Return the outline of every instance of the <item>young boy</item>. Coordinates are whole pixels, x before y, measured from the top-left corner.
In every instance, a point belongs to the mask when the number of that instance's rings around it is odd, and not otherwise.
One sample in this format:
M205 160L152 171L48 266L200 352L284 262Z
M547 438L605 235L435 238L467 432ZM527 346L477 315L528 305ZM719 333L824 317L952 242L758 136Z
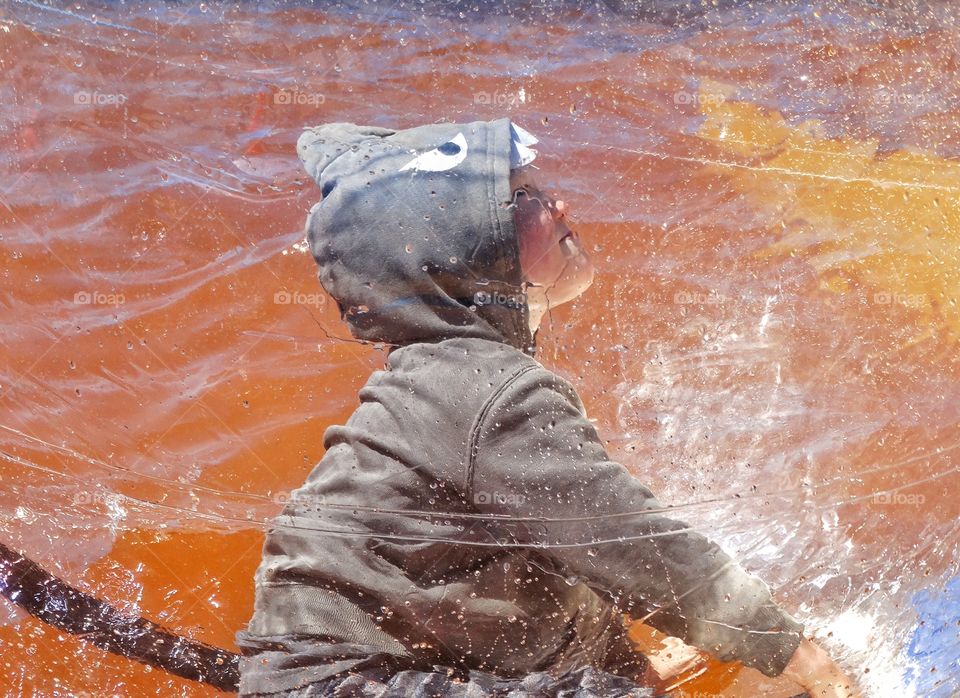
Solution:
M622 466L609 460L574 388L533 359L536 333L545 311L582 293L592 283L593 267L566 219L566 205L538 191L529 172L536 138L505 118L488 122L442 123L401 130L336 123L306 130L297 143L298 155L323 194L308 216L307 235L321 280L356 338L391 346L385 370L375 372L359 393L360 405L344 426L331 426L324 435L325 455L286 507L267 536L257 577L254 617L237 639L244 651L240 694L412 696L554 695L564 689L578 696L651 695L642 687L651 677L647 661L628 642L623 617L635 618L725 660L738 660L770 676L787 675L817 696L847 696L850 683L821 650L801 637L802 626L772 602L768 589L705 538L665 515L661 503Z

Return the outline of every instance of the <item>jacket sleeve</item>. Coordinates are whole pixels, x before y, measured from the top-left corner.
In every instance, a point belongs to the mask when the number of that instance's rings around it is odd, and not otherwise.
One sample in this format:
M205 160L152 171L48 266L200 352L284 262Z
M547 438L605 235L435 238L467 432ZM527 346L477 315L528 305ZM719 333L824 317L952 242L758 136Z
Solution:
M625 613L726 661L739 660L771 677L781 673L801 640L803 626L773 603L768 586L747 573L715 544L682 523L666 516L654 495L618 463L611 462L572 385L538 365L528 366L515 375L490 399L474 424L466 486L478 510L512 520L515 543L539 548L557 573L580 580L618 605Z

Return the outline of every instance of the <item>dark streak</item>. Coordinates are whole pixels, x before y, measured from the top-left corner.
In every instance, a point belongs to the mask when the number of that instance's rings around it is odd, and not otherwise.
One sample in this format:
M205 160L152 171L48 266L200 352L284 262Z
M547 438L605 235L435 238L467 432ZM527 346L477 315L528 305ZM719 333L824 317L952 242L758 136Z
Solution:
M144 618L126 615L108 603L87 594L67 584L18 552L0 543L0 594L41 621L105 650L163 670L186 679L205 683L227 692L237 692L239 688L239 655L198 641L182 637Z

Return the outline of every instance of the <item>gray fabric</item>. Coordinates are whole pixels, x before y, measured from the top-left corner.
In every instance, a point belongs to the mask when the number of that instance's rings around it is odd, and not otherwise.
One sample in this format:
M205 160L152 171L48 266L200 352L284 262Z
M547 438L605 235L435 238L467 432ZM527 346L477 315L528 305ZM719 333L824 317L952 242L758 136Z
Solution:
M256 578L255 612L247 629L236 636L242 651L241 692L287 691L371 664L371 657L393 657L399 670L443 666L517 679L546 670L555 676L588 666L605 667L612 657L636 656L625 637L622 616L649 616L648 623L725 659L738 659L770 675L780 673L799 642L802 626L774 605L766 586L736 565L717 546L664 515L658 500L620 465L610 461L573 387L532 359L526 304L496 303L469 307L479 279L486 288L513 288L520 282L512 210L499 205L509 199L509 120L459 125L441 124L402 131L338 124L307 131L297 146L307 169L325 191L324 200L309 214L308 233L324 287L336 298L354 335L394 345L384 370L375 372L359 393L360 405L344 425L331 426L324 434L325 455L287 504L266 539ZM461 133L470 145L463 161L441 172L401 170L405 164ZM635 680L643 662L612 667Z
M427 672L408 670L381 679L374 671L371 675L356 674L328 679L289 692L277 693L241 694L241 698L359 698L618 698L648 698L654 695L650 689L640 687L628 679L589 667L584 667L557 678L545 672L535 672L518 679L503 679L485 672L471 671L466 680L453 679L445 672Z

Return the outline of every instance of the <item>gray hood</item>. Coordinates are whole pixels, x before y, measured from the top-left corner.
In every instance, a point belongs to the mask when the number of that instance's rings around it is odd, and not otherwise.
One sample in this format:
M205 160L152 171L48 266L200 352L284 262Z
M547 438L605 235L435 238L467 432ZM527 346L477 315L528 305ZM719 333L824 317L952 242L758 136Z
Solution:
M511 121L507 118L486 122L432 124L402 130L335 122L304 130L296 148L306 170L321 188L323 200L311 209L307 223L307 237L324 289L337 301L342 317L356 338L399 346L466 336L494 340L533 354L534 338L528 327L528 310L523 290L509 180L511 161Z

